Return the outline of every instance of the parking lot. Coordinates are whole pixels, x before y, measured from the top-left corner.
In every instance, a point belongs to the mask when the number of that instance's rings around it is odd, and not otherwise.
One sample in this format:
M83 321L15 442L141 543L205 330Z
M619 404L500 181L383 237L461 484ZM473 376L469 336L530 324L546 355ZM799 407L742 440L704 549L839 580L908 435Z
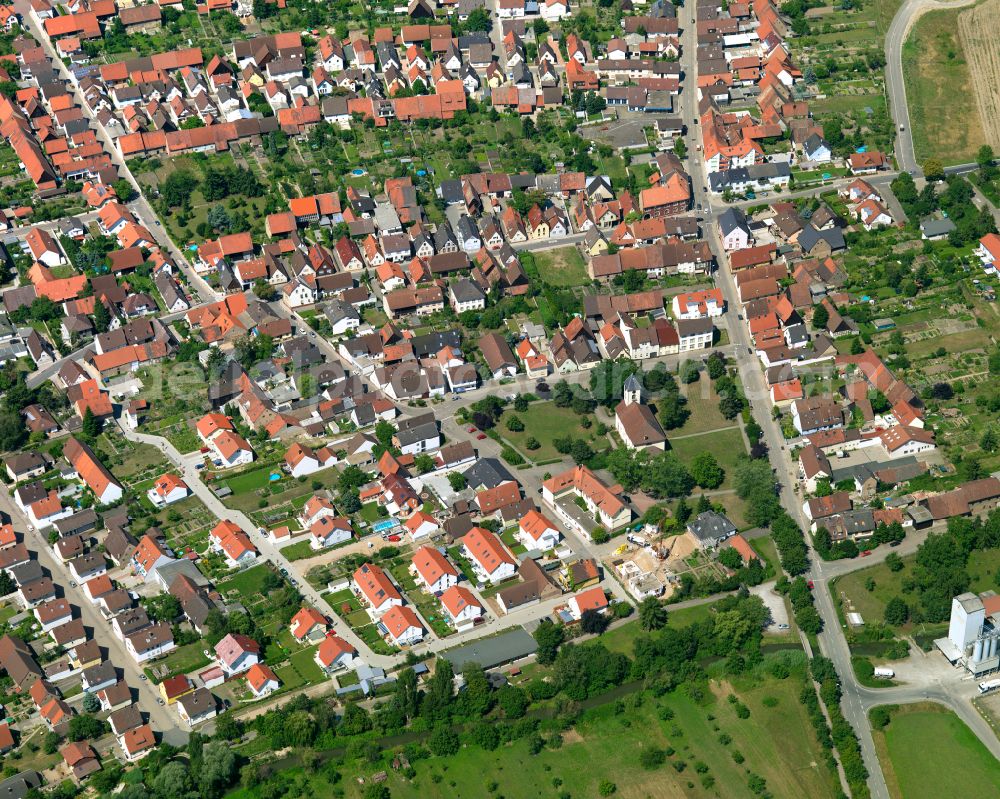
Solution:
M617 114L619 118L580 127L579 132L585 139L606 144L619 149L644 148L648 146L644 128L654 124L654 115L633 113L622 109L605 112L611 114Z

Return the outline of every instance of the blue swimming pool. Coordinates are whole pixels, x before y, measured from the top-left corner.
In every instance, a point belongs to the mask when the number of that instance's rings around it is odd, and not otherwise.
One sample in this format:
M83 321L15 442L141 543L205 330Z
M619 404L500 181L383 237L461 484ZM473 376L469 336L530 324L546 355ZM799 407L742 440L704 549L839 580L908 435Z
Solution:
M398 525L398 520L390 518L385 520L380 521L373 524L372 528L374 532L379 533L391 529Z

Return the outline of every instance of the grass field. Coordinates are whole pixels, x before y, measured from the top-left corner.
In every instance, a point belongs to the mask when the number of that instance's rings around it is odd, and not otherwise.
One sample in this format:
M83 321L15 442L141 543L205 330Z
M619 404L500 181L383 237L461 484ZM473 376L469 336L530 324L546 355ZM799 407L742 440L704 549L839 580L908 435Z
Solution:
M559 408L552 402L536 402L530 404L527 411L520 413L509 410L504 413L496 428L500 435L511 442L526 456L536 461L542 461L561 457L552 444L555 439L571 436L575 438L590 438L595 435L596 424L586 431L580 424L582 417L569 408ZM525 429L520 432L513 432L508 429L506 423L509 418L515 415L524 423ZM532 436L542 445L534 451L527 449L525 443ZM595 449L600 448L600 442L591 442Z
M890 724L882 731L874 731L876 746L890 792L894 799L933 799L946 795L979 796L1000 796L1000 764L960 719L953 713L935 704L921 703L893 709Z
M640 623L636 620L622 625L605 633L600 637L600 641L607 649L625 654L631 658L634 654L634 642L637 637L647 635L641 628ZM714 603L706 602L705 604L679 609L673 609L670 605L666 605L668 616L668 626L678 629L706 619L712 616Z
M555 286L581 286L590 284L591 280L587 271L586 264L580 251L572 244L565 247L535 252L534 256L539 273L544 281Z
M271 465L247 471L226 480L225 484L236 494L243 494L258 490L270 484L270 475L276 471L281 471L275 466ZM283 479L291 479L283 477Z
M670 440L671 449L684 464L688 465L699 453L707 451L713 455L718 463L726 472L726 477L720 489L731 489L733 471L739 458L747 453L742 434L737 426L729 429Z
M310 647L299 651L290 656L289 661L292 666L306 682L313 683L321 682L327 677L316 662L314 658L316 647Z
M584 712L574 727L562 733L561 745L530 755L524 739L490 753L469 745L452 757L410 761L417 775L408 781L389 769L388 783L393 799L458 799L487 796L487 786L495 785L494 795L514 799L567 795L584 799L599 796L598 787L604 779L615 784L614 796L629 799L649 797L734 797L750 795L747 778L751 771L765 779L768 794L775 797L831 796L835 790L798 697L802 680L795 677L782 681L766 681L754 686L737 685L736 692L751 711L750 719L738 720L732 705L722 698L732 687L713 683L713 694L700 706L680 690L657 701L646 695L638 707L620 713L612 703ZM639 755L647 746L675 750L665 764L651 770L640 767ZM352 780L343 782L348 797L360 797L363 789ZM661 720L660 706L673 714L672 720ZM737 765L732 754L738 750L746 761ZM789 735L788 730L801 730L803 734Z
M844 611L852 610L861 614L866 623L883 622L885 605L893 596L903 596L902 589L903 579L912 572L913 556L903 558L906 566L903 570L893 573L882 563L850 573L837 579L833 587L834 598L843 603ZM872 591L866 589L867 580L873 580L875 585Z
M915 555L903 557L904 569L893 573L882 563L844 575L836 580L833 589L834 598L842 603L846 612L848 599L852 603L853 609L861 614L866 623L883 622L885 605L893 596L900 596L911 605L917 603L917 597L914 593L907 594L903 592L903 582L911 576ZM978 592L997 588L996 576L1000 568L1000 549L976 550L972 553L967 568L972 579L970 590ZM912 632L916 629L911 622L899 629ZM869 591L866 586L869 580L875 581L873 590Z
M262 593L264 579L270 571L264 563L241 572L226 581L219 583L218 588L221 593L225 594L234 590L249 601L259 598Z
M170 670L170 676L188 673L208 665L210 659L204 655L203 650L207 647L203 641L199 641L179 647L165 657L161 664Z
M688 385L680 385L681 392L687 399L686 409L691 413L682 428L672 431L667 431L668 438L672 435L684 435L733 426L734 422L725 418L720 412L718 406L719 399L706 374L703 372L700 379L695 383Z
M929 158L939 158L944 165L973 161L980 146L986 142L974 96L968 67L957 33L959 8L927 12L916 22L903 48L903 70L916 158L921 162ZM965 98L964 102L956 102L954 98Z

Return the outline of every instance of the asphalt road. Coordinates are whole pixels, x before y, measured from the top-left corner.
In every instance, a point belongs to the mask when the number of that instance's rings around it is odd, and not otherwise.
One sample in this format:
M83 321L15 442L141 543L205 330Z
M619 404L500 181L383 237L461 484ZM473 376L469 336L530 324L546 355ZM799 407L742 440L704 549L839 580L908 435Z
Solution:
M201 277L197 275L185 256L171 240L163 228L158 217L142 193L142 187L131 172L115 141L84 100L75 77L59 57L51 41L30 12L30 3L25 0L15 0L14 8L21 14L23 22L39 42L62 79L75 92L77 104L90 121L93 130L118 170L119 176L129 181L138 197L127 204L139 222L148 229L162 250L170 255L184 274L202 301L209 301L218 298L216 294Z
M700 141L700 125L691 125L697 114L697 98L694 91L686 90L697 85L695 30L682 31L682 48L681 61L686 89L681 93L680 102L683 118L689 129L687 139L689 166L693 182L694 203L704 209L706 237L719 265L714 277L726 300L728 312L723 318L727 323L730 340L735 346L736 360L742 383L754 417L763 432L763 442L769 450L769 460L779 486L782 504L803 529L808 529L801 508L802 502L797 493L797 469L785 447L784 435L770 413L771 405L761 365L753 353L748 327L737 319L736 310L742 307L714 219L716 212L712 197L702 190L707 183L703 154L698 148ZM820 641L824 654L833 659L847 696L857 687L845 641L821 576L816 591L818 608L827 629ZM867 718L863 709L852 708L850 702L844 701L843 712L859 738L873 796L877 799L888 799L889 795L879 764ZM822 187L805 191L802 196L821 193L829 188ZM814 572L822 567L814 560ZM813 573L814 582L819 574Z
M895 15L885 36L886 73L886 94L889 101L889 108L896 130L895 155L900 170L920 175L921 169L917 162L913 145L911 123L906 96L906 89L902 63L902 52L908 33L918 18L927 11L946 8L955 8L974 4L977 0L958 0L954 2L942 2L938 0L906 0ZM964 98L964 102L972 102L971 98Z
M188 736L176 713L158 704L159 694L145 678L141 669L128 652L123 641L115 635L108 622L84 593L81 585L74 586L68 567L56 558L48 544L47 537L34 530L29 530L29 521L20 510L5 486L0 491L0 511L7 516L31 553L49 574L59 593L75 608L74 617L81 618L89 632L89 637L96 639L102 648L107 650L107 660L114 664L127 684L134 690L138 690L138 705L156 731L162 732L167 741L174 744L185 744Z

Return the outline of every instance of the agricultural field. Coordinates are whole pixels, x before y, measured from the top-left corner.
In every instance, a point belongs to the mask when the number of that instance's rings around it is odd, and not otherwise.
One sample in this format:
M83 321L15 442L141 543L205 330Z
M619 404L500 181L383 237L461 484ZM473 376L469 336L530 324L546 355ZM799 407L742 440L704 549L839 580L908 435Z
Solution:
M1000 76L1000 54L996 45L996 21L1000 8L1000 0L988 0L958 14L959 39L968 62L973 91L985 139L992 147L1000 146L1000 99L997 95L996 86Z
M994 796L1000 793L1000 765L990 752L955 714L933 703L922 703L891 708L889 725L881 730L874 730L875 744L892 799L936 799L942 795Z
M390 770L387 784L394 799L482 797L484 786L494 785L496 794L512 799L565 794L576 797L598 796L601 784L607 782L603 794L639 799L646 796L669 797L747 796L757 774L772 797L829 796L836 790L799 699L802 670L798 665L789 679L710 683L710 692L698 703L680 690L658 700L640 693L584 711L574 726L562 732L560 744L530 755L527 740L519 740L490 753L470 745L448 759L432 758L411 762L416 774L411 781ZM666 762L651 768L640 765L640 753L652 746L668 752ZM734 692L751 711L748 719L739 719L727 696ZM352 781L345 784L348 797L360 797L363 789ZM803 735L787 736L788 729L803 730Z
M959 18L963 11L959 9L929 11L915 23L903 48L903 68L915 153L919 161L937 157L944 165L974 161L977 150L987 141L977 105L969 100L975 95L969 57L959 36Z

